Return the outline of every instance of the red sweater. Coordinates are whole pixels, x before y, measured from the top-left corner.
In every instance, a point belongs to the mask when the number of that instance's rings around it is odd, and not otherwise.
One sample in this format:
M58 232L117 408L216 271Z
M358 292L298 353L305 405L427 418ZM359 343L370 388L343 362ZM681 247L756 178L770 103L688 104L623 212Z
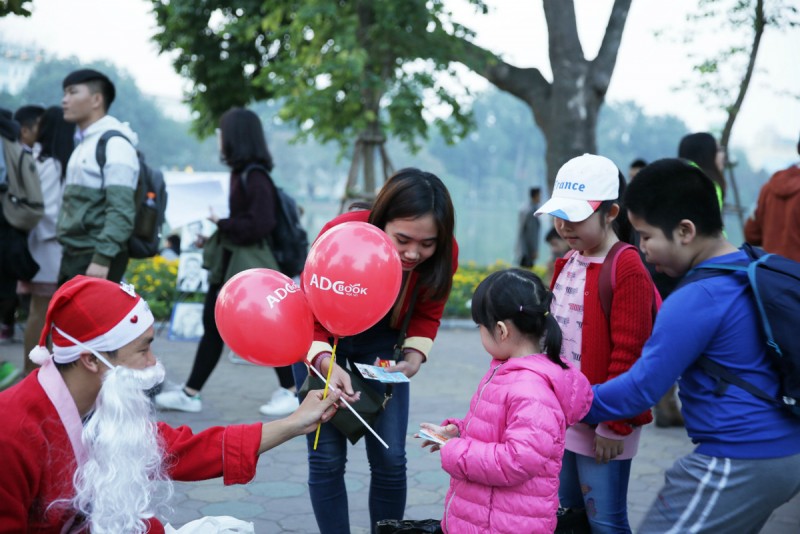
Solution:
M403 346L418 350L427 358L431 346L439 328L447 298L440 300L432 300L425 297L425 287L421 286L406 335L406 342ZM329 339L334 336L315 320L314 342L308 354L309 360L321 352L330 351ZM419 276L417 272L411 272L407 287L403 296L399 315L394 313L392 327L399 329L407 312L413 290L417 284ZM355 221L360 222L367 222L371 211L365 210L345 212L328 222L320 231L319 236L329 229L342 223ZM452 273L456 272L458 265L458 249L457 242L453 238Z
M0 393L0 456L3 467L0 471L0 534L21 533L58 534L76 513L73 509L61 507L47 508L55 499L70 499L74 494L72 479L76 466L76 460L70 440L55 408L38 379L38 369L19 384ZM173 428L159 422L158 427L168 455L170 478L181 481L205 480L222 476L225 485L247 483L254 477L262 431L262 424L210 428L196 435L187 427ZM150 534L164 533L163 525L155 518L150 520Z
M581 358L581 370L592 385L603 383L627 371L640 356L644 345L651 333L653 324L652 309L655 296L652 280L636 250L629 249L620 253L617 262L616 283L609 322L604 314L599 297L599 276L602 263L588 265L584 293L584 313L582 329ZM632 430L630 425L640 426L652 422L652 413L648 410L632 419L605 423L617 434L628 435ZM556 262L551 285L551 290L566 262L566 258L559 258Z

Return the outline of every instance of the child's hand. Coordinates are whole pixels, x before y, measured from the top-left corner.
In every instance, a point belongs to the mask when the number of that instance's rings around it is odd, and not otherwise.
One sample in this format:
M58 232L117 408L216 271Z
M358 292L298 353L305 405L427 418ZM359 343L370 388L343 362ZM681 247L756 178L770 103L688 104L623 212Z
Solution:
M459 437L458 427L454 424L450 424L443 427L441 426L428 423L420 423L420 428L424 430L429 434L442 436L443 438L448 439ZM423 448L429 446L430 446L430 452L438 451L445 444L440 444L436 442L425 439L421 445ZM415 434L415 437L420 438L420 434Z
M595 435L594 446L597 463L607 463L624 452L624 441L607 438L597 435Z

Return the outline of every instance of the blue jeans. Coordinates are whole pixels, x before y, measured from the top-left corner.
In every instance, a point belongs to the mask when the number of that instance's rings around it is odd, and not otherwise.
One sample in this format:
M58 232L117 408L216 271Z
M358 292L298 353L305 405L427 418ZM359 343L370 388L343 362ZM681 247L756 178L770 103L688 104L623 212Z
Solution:
M594 457L580 455L570 451L565 451L560 476L559 499L561 507L578 508L585 508L593 534L620 533L631 533L627 515L627 493L631 464L631 460L613 460L606 464L597 464Z
M372 531L377 521L385 519L403 519L407 489L405 444L408 425L409 395L409 384L393 384L392 398L372 427L389 446L388 450L369 433L364 437L371 476L369 496L369 506ZM347 455L347 438L330 423L322 425L317 450L313 450L315 432L307 435L309 458L309 490L316 519L321 534L345 534L350 532L348 501L344 478ZM362 334L340 339L336 352L336 364L344 367L348 365L354 372L359 373L352 364L356 362L373 364L376 358L391 359L398 332L388 327L388 321L384 320ZM293 365L293 370L298 387L305 379L307 371L305 363ZM368 379L367 383L383 395L385 385Z

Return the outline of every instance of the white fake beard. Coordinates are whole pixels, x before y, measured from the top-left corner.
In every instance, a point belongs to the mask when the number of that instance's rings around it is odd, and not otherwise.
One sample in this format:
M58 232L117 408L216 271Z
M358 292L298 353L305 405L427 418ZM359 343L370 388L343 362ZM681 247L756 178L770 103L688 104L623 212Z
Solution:
M172 495L173 488L163 462L163 447L160 441L152 404L144 391L163 381L165 372L162 363L140 370L117 366L106 373L95 406L94 412L82 431L82 440L87 452L87 461L76 470L73 481L76 493L72 505L87 517L92 534L145 533L148 527L146 520L155 516L157 510L162 512Z

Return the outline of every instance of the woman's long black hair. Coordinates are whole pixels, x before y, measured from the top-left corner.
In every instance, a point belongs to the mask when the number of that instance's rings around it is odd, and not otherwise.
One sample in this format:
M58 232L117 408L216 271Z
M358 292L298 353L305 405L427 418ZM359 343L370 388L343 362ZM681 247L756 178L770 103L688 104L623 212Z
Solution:
M434 174L414 168L406 168L398 171L387 181L378 194L373 204L369 219L370 223L384 230L387 223L397 219L413 219L429 214L433 216L437 228L436 249L433 255L417 267L420 283L429 288L426 297L436 300L443 300L448 296L452 283L453 262L454 210L448 190L442 181Z
M273 160L267 145L262 124L259 118L253 111L243 108L231 108L220 117L220 132L222 139L221 153L223 161L235 172L240 172L248 165L257 163L263 166L270 172L273 168Z
M69 159L74 148L74 139L75 125L65 121L63 117L63 109L59 106L50 106L40 118L37 140L41 148L38 158L40 162L48 158L55 158L61 164L61 182L65 179Z

